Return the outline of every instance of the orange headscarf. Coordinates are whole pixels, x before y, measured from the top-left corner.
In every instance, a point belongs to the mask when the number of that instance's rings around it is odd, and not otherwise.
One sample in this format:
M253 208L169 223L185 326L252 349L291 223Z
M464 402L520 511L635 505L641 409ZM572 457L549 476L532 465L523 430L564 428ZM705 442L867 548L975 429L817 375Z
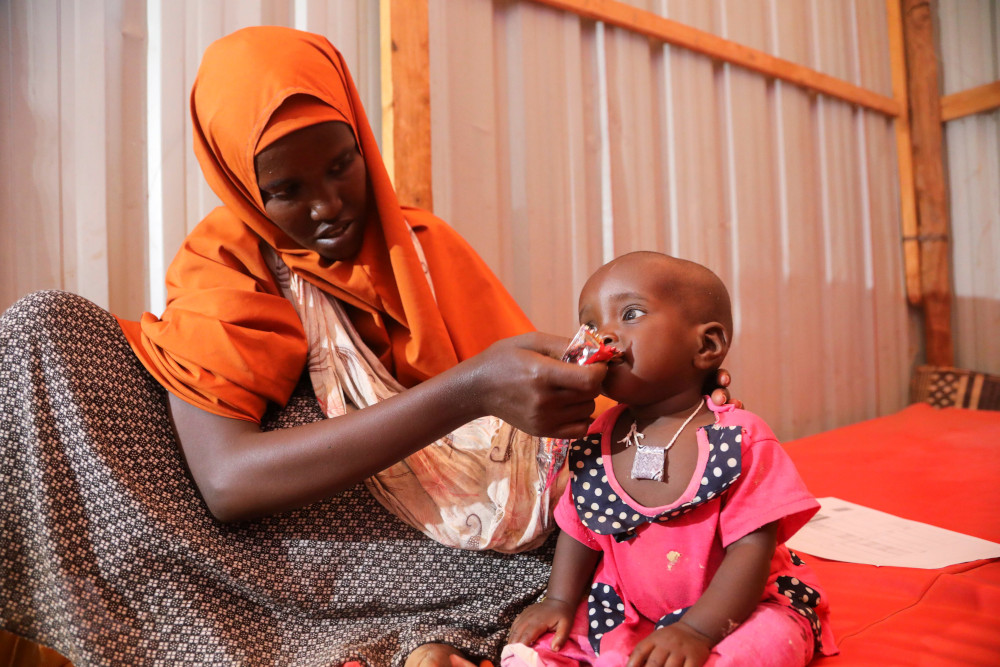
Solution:
M183 399L215 414L259 422L268 402L285 403L303 371L308 345L293 306L282 297L262 255L262 243L272 247L292 271L344 303L361 337L402 384L410 387L477 353L496 340L531 329L528 319L474 251L447 225L429 213L399 206L355 86L341 55L324 37L283 27L244 28L213 43L204 55L191 96L195 151L207 181L223 202L189 234L167 272L168 301L161 319L146 312L139 322L119 321L138 358L162 385ZM285 103L291 96L314 97L353 128L368 174L373 203L361 251L352 261L331 262L295 243L265 217L253 162L259 148L303 126L332 119L327 113L296 118ZM427 260L434 287L430 289L409 233L413 227Z

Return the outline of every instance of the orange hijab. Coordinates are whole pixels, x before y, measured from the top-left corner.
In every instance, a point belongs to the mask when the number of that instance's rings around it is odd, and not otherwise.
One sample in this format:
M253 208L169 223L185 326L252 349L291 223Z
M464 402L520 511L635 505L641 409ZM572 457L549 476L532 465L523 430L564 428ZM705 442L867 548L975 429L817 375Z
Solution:
M306 360L307 340L293 306L283 298L265 262L261 244L272 247L293 272L343 302L364 341L403 385L412 386L474 355L498 339L532 329L529 321L482 260L448 225L426 212L399 206L357 92L341 54L322 36L281 27L268 26L242 29L215 42L205 52L191 96L195 151L206 179L224 204L210 213L185 240L167 273L168 300L162 318L145 312L140 322L119 321L132 347L148 371L173 394L214 414L259 422L269 401L284 405L300 377ZM259 148L298 128L340 117L352 127L366 166L373 202L361 252L351 261L331 262L295 243L265 217L253 161ZM286 105L277 121L270 119L292 95L309 95L331 108L332 116L296 119ZM426 257L434 288L430 289L409 233L413 227Z

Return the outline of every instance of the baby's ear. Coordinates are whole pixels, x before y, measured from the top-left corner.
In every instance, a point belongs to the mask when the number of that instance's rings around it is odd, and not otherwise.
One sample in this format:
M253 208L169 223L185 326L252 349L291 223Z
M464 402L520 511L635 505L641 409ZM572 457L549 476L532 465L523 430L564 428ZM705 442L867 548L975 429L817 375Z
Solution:
M729 347L728 335L724 326L718 322L709 322L698 326L700 345L695 362L696 367L702 369L711 369L718 368L728 353Z

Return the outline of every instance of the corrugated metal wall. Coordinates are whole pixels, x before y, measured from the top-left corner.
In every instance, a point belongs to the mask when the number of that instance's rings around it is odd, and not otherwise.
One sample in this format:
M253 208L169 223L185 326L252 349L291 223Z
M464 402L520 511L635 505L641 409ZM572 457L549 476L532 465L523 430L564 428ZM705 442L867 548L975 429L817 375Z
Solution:
M5 1L0 6L0 201L4 201L0 215L0 308L5 308L18 297L36 289L58 287L79 293L103 305L132 310L145 303L144 274L145 205L144 162L145 12L140 4L123 2L49 2Z
M605 259L636 248L658 249L705 262L731 285L738 307L736 343L730 362L738 393L786 439L892 411L903 404L916 339L903 295L893 127L885 117L616 29L606 27L524 0L430 0L433 174L435 210L462 232L491 264L540 328L568 334L575 328L576 295L585 277ZM158 306L162 270L184 235L213 204L191 155L187 97L200 52L212 39L246 24L280 23L323 32L344 51L376 125L379 121L378 3L361 0L88 1L45 3L11 0L0 5L0 88L8 92L0 119L0 193L3 197L0 308L30 290L56 286L77 291L127 317ZM687 0L632 4L890 95L884 0Z
M947 155L950 213L953 232L953 261L955 354L956 366L1000 374L1000 247L1000 110L995 110L949 121L944 128ZM1000 7L995 0L940 0L939 16L942 92L949 95L1000 79Z
M727 281L738 306L735 347L728 363L736 378L736 393L769 420L781 437L792 437L889 412L903 405L913 350L903 288L893 125L885 117L616 29L529 2L431 0L432 138L435 208L479 248L541 329L569 333L576 325L576 296L586 276L606 259L634 249L656 249L706 263ZM630 2L637 6L891 96L884 1L742 2Z

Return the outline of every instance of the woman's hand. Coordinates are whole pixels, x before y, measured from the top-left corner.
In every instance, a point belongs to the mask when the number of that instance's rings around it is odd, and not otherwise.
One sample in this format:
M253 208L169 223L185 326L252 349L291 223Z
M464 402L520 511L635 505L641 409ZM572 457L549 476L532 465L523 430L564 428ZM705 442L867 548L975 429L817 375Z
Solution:
M580 366L560 361L569 339L536 332L498 341L478 356L461 365L470 364L474 390L473 397L482 413L496 416L533 435L566 438L582 437L587 432L607 368L605 364Z
M535 333L499 341L477 356L377 404L334 418L286 429L262 432L255 423L213 415L170 394L170 410L180 444L194 480L214 517L222 521L244 520L301 507L328 497L384 469L477 417L492 414L531 434L563 438L582 437L586 432L606 369L604 363L585 368L558 360L569 339Z

